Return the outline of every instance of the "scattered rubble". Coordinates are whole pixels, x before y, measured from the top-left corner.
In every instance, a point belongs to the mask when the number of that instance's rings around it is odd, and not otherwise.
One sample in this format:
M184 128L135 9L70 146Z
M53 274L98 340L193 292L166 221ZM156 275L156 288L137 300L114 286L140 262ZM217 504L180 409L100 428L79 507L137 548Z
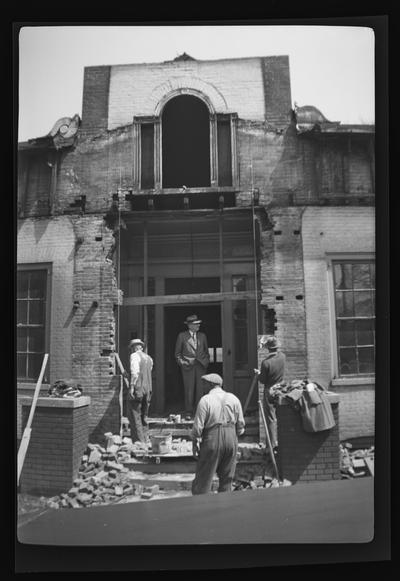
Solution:
M134 478L136 468L139 472L144 460L152 457L160 464L160 457L152 452L151 443L132 442L131 437L115 435L110 432L105 434L106 442L105 446L89 443L81 461L78 475L69 491L50 498L46 505L51 508L77 508L158 498L166 493L162 484L151 484L150 477L141 481ZM249 490L293 485L289 480L278 481L275 477L271 460L264 444L239 443L237 456L238 462L232 490ZM342 479L373 475L374 447L363 450L352 450L351 443L342 443L340 447ZM192 442L183 438L173 438L169 456L192 458ZM187 487L179 487L177 482L176 487L187 491Z
M151 445L139 442L132 443L131 437L115 435L109 432L105 434L106 442L105 447L98 444L89 443L86 451L83 455L78 475L69 491L48 499L49 508L77 508L116 503L134 496L143 499L153 498L161 492L158 485L146 487L141 484L131 482L131 470L123 464L127 461L131 465L137 462L140 467L140 460L147 456L151 455ZM181 438L173 439L172 450L177 455L192 455L192 443Z
M342 479L348 479L366 476L374 476L374 445L367 449L358 449L352 450L353 445L348 442L344 442L343 444L340 444L340 457L341 475Z

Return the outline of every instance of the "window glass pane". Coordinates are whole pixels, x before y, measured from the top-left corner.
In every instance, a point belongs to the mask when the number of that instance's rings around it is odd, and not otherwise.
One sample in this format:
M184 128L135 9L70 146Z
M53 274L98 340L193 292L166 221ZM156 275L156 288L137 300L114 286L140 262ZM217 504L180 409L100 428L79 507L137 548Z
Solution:
M25 378L26 376L26 368L27 358L26 354L18 353L17 356L17 377L21 378Z
M336 293L336 309L338 317L350 317L354 316L353 303L353 293L350 291L343 292L338 290Z
M374 347L366 347L364 348L359 348L358 352L359 362L359 373L373 373L375 368L374 353Z
M28 301L24 300L17 300L17 323L21 323L26 324L27 322L27 307Z
M27 298L28 296L28 288L29 276L29 272L25 271L20 271L18 272L17 273L17 298Z
M357 345L374 345L374 319L366 320L360 320L356 321L357 339Z
M340 373L344 375L349 374L354 374L358 373L357 365L356 350L355 348L344 348L339 350L340 356L339 354L340 362Z
M39 354L34 353L36 354L29 354L28 357L28 378L37 380L39 377L40 372L43 359L43 353Z
M233 304L233 315L234 335L235 357L235 370L246 370L248 365L247 326L247 303L244 301L238 301Z
M44 352L45 337L45 333L44 328L30 328L28 336L28 352Z
M354 296L355 316L369 316L373 315L373 308L371 292L369 291L359 291L354 292Z
M338 322L337 320L338 340L340 346L356 346L355 335L355 322L352 320L348 321L340 320Z
M141 189L149 189L154 187L154 124L143 124L141 127Z
M334 264L334 268L335 288L340 289L352 289L352 264L348 263L344 263L340 264Z
M370 263L371 282L371 284L372 288L376 288L375 285L375 263L371 262L373 263Z
M231 133L230 120L218 120L217 125L217 138L218 160L218 186L231 186L232 184L231 138Z
M17 351L24 352L28 351L27 350L27 329L25 328L17 328Z
M246 276L234 276L233 278L232 276L232 281L233 291L236 292L245 291L247 287L247 280Z
M358 264L353 264L353 282L354 288L367 289L371 287L370 265L367 263L362 263Z
M31 271L30 281L29 294L30 298L45 298L46 284L46 271Z
M44 302L40 300L36 300L34 301L29 301L29 324L44 324Z

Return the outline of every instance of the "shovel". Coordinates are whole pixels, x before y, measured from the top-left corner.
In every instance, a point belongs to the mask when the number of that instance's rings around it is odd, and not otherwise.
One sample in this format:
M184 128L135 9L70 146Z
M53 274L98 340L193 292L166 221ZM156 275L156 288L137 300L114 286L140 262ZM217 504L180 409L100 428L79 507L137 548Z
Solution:
M271 442L268 428L267 423L265 417L263 406L261 399L258 400L260 412L263 422L266 433L266 439L273 465L276 479L278 483L280 483L280 479L278 470L277 465L275 459L275 455L272 446Z
M28 447L31 435L31 426L35 409L41 386L47 362L49 355L45 353L38 381L36 385L33 400L28 419L26 426L23 433L17 457L17 485L19 485L19 481Z

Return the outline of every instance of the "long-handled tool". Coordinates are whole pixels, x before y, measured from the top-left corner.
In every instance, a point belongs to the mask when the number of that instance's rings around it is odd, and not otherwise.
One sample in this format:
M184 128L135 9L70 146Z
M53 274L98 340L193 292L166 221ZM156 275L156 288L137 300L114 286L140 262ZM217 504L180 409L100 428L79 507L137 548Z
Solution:
M263 405L261 399L258 400L260 412L263 422L266 433L266 439L273 465L276 478L279 484L280 480L280 479L274 453L271 442L268 428L264 412Z
M130 387L129 383L127 379L125 370L119 356L117 352L115 352L115 356L117 363L119 367L126 386L129 391ZM122 415L123 417L123 395L122 384L121 384L119 400L121 416L120 433L121 438L123 434Z
M33 399L27 423L23 433L17 457L17 485L19 485L20 476L21 474L31 435L31 426L35 409L41 386L49 354L46 353L44 356L40 373L39 378L36 385Z
M126 377L126 373L122 363L119 357L118 353L115 353L115 357L123 377L126 385L129 390L130 388L129 383Z
M249 390L247 398L243 407L243 415L245 415L246 411L251 399L253 392L258 380L258 375L259 375L255 370L254 374Z

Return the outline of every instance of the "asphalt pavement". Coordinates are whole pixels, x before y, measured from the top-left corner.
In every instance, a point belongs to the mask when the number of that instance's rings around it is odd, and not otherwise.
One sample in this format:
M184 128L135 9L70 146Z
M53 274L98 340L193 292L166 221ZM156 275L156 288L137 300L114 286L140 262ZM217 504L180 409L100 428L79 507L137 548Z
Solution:
M374 537L374 479L370 477L356 479L297 484L292 486L196 496L117 505L75 509L52 509L17 528L19 543L56 546L127 546L291 543L369 543Z

